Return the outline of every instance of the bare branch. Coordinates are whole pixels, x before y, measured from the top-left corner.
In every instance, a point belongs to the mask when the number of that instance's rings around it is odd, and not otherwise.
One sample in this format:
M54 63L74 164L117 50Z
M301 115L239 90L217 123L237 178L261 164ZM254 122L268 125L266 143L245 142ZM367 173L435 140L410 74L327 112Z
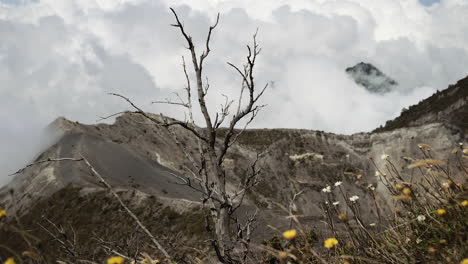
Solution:
M206 41L206 49L204 53L202 55L200 59L200 65L201 67L204 60L208 55L210 51L210 47L209 45L211 37L212 32L216 27L218 24L220 15L218 12L215 24L212 26L210 26L208 35Z
M214 121L215 126L214 129L218 129L221 126L225 119L229 114L229 110L232 105L234 102L234 100L229 100L229 98L225 95L224 94L221 96L225 97L225 103L221 105L221 113L216 113L215 123ZM220 115L221 117L218 116Z
M42 163L52 162L69 161L82 161L82 159L70 158L46 158L48 159L38 161L31 163L24 167L20 169L16 172L8 175L9 176L13 176L17 174L19 174L23 172L28 168Z
M182 106L187 108L189 107L188 103L184 102L180 96L176 91L175 93L174 93L179 100L179 102L175 102L170 100L167 98L163 101L153 101L152 104L166 104Z
M186 40L189 45L189 49L191 49L193 46L192 38L186 34L184 28L179 19L177 14L173 8L170 8L170 9L174 15L177 23L176 24L172 24L170 25L179 28L182 34Z
M145 112L140 108L133 103L130 99L122 95L114 93L110 93L110 95L116 96L122 98L126 101L134 108L138 111L135 112L142 115L156 124L156 125L168 127L171 126L178 125L188 130L193 133L196 137L204 141L208 141L205 137L198 133L198 132L194 127L190 125L186 122L178 121L170 121L172 122L167 121L166 117L163 122L160 121L153 117L152 117Z
M148 236L156 246L164 255L170 261L171 257L151 233L142 223L138 218L125 204L121 199L119 195L115 192L110 184L101 176L84 156L80 154L82 158L82 159L89 168L94 175L99 179L101 183L103 183L120 204L125 210L135 221L138 225Z
M249 92L249 99L248 103L242 111L240 106L238 106L238 110L231 120L230 125L226 134L224 138L224 143L222 148L218 157L218 164L222 163L224 159L224 156L231 145L231 141L235 133L234 130L239 121L243 119L246 115L252 114L251 119L247 122L247 126L254 119L260 109L264 107L264 105L258 106L254 106L263 94L268 86L268 82L264 87L256 96L255 93L255 87L253 70L255 65L256 58L260 51L259 47L256 41L257 31L253 37L253 49L249 46L247 46L248 52L247 63L244 67L244 71L241 71L239 67L236 66L229 62L227 63L236 70L242 78L242 82L241 97L243 93L243 89L247 88ZM239 105L241 100L239 99Z
M165 99L165 101L154 101L150 103L155 104L163 104L176 105L186 107L188 107L186 103L176 102L170 101L169 99Z
M115 113L107 116L101 117L99 117L101 118L95 121L98 122L99 122L113 117L121 114L127 113L129 111L123 111L121 112Z
M206 105L205 98L206 92L205 94L202 76L203 65L203 61L209 53L209 44L207 50L203 54L200 59L200 63L198 63L197 57L194 45L191 36L187 35L187 34L174 9L170 8L175 18L177 23L172 26L178 27L189 45L189 49L191 53L192 61L194 69L196 75L197 85L197 89L198 97L200 108L205 119L206 127L210 129L206 136L208 137L210 148L214 149L216 137L215 131L211 128L213 127L210 115L208 109ZM209 34L207 38L207 43L209 43L209 38L211 37L211 33L217 24L217 22L214 26L210 27Z

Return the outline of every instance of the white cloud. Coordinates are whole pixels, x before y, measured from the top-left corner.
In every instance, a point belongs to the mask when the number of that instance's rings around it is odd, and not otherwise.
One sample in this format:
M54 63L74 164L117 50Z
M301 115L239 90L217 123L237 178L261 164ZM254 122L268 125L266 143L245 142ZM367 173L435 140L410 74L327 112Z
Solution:
M85 0L81 1L61 0L42 0L13 5L0 2L0 109L3 125L0 135L0 173L11 171L33 156L22 150L30 146L38 129L45 126L58 115L82 122L92 123L100 116L129 108L122 102L105 94L111 91L123 93L134 99L147 110L182 117L176 108L148 105L151 100L164 98L184 85L180 56L187 55L184 43L177 29L169 26L174 21L168 6L174 6L198 44L202 44L204 36L217 11L221 12L221 23L213 36L212 53L207 62L206 69L211 85L210 105L216 106L224 100L221 93L233 96L238 94L239 79L225 62L241 63L245 55L245 46L258 26L262 51L256 73L259 86L267 81L273 83L263 99L269 105L254 125L258 127L292 127L325 130L340 133L349 133L370 130L396 116L403 107L413 104L468 74L468 21L464 14L468 13L468 2L459 0L445 0L428 7L415 0L342 0L338 1L312 0L251 1L245 0L158 0ZM370 62L401 84L397 90L384 96L371 94L351 81L343 70L361 61ZM9 155L12 145L17 146L17 154Z

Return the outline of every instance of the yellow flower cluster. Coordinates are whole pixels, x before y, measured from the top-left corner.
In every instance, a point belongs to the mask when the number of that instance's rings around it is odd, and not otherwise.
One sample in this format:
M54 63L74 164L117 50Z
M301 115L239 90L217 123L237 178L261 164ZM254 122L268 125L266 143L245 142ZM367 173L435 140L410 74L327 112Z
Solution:
M5 210L0 209L0 219L7 216L7 214Z
M107 264L123 264L125 260L123 257L119 256L113 256L115 257L111 257L107 259Z
M436 213L441 216L446 214L447 212L445 209L441 208L442 209L437 209Z
M403 189L402 192L404 195L410 195L411 193L411 189L406 187L406 188Z
M9 258L3 263L6 264L15 264L16 263L13 258Z
M283 233L283 237L288 240L292 240L296 238L297 234L297 231L294 229L290 229L292 230L288 230L284 232Z
M338 216L339 220L344 221L348 220L347 219L347 218L346 214L342 213L341 212Z
M337 244L338 244L338 240L335 238L329 238L325 240L324 243L324 247L329 249L333 247Z
M278 253L278 258L281 259L286 259L288 257L288 253L283 251L282 251Z

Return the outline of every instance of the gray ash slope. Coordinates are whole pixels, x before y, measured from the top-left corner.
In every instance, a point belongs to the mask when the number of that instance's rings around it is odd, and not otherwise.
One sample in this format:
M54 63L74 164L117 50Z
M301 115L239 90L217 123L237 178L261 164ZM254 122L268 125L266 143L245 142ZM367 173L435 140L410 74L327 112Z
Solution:
M373 65L369 63L360 62L354 66L350 67L345 70L348 75L359 85L363 87L370 92L380 94L384 94L392 91L398 84L396 81L386 75Z
M296 200L297 213L304 215L304 221L316 227L321 219L320 202L322 198L321 188L341 180L346 192L352 195L360 195L364 215L372 216L371 206L367 206L369 193L368 184L375 184L377 192L385 194L384 187L378 184L374 175L375 170L369 161L368 156L378 157L384 153L389 154L398 168L407 168L403 156L418 157L419 151L417 144L424 143L430 144L436 153L449 153L454 146L466 139L465 122L468 110L467 77L456 84L413 107L386 126L371 133L360 133L352 135L339 135L317 131L293 129L250 129L244 132L225 160L230 180L227 188L235 188L258 152L268 151L261 162L263 170L261 182L248 197L242 215L256 207L260 208L260 216L257 233L257 239L268 237L273 233L266 227L268 223L283 229L288 225L284 212L277 208L276 203L287 205L294 194L302 189L306 192ZM150 227L151 231L160 235L169 248L177 249L180 241L191 241L193 246L209 247L204 240L204 223L199 194L180 184L174 174L183 176L185 167L191 166L164 128L147 124L141 115L129 112L119 116L114 124L85 125L59 118L50 127L64 133L57 143L39 155L38 159L85 156ZM78 233L79 241L87 241L82 250L83 254L103 254L94 252L96 245L90 242L91 234L119 242L135 230L135 226L82 163L67 161L44 163L27 169L21 174L15 176L11 183L0 189L0 205L17 214L25 226L41 239L39 243L55 257L62 253L53 251L54 245L46 234L38 228L37 223L46 224L45 217L61 225L72 225ZM174 132L186 147L196 153L197 145L190 133L181 128L176 128ZM0 243L21 248L25 245L10 233L1 233ZM343 173L350 172L365 175L361 180ZM381 159L375 159L378 166L383 166ZM106 219L113 219L111 225Z

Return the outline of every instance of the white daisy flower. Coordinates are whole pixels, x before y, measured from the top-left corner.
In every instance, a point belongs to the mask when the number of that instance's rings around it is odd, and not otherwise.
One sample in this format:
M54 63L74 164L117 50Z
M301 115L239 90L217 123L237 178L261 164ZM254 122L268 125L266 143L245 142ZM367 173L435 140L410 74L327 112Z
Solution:
M418 215L417 218L418 221L421 222L425 221L426 217L423 215Z
M336 181L338 182L335 182L334 186L337 187L341 185L343 183L340 181Z
M331 186L328 186L324 188L323 187L322 192L326 192L330 193L331 191Z
M335 206L339 204L339 201L334 201L336 202L333 202L334 207Z
M360 198L356 195L353 196L348 199L353 202L355 202Z

